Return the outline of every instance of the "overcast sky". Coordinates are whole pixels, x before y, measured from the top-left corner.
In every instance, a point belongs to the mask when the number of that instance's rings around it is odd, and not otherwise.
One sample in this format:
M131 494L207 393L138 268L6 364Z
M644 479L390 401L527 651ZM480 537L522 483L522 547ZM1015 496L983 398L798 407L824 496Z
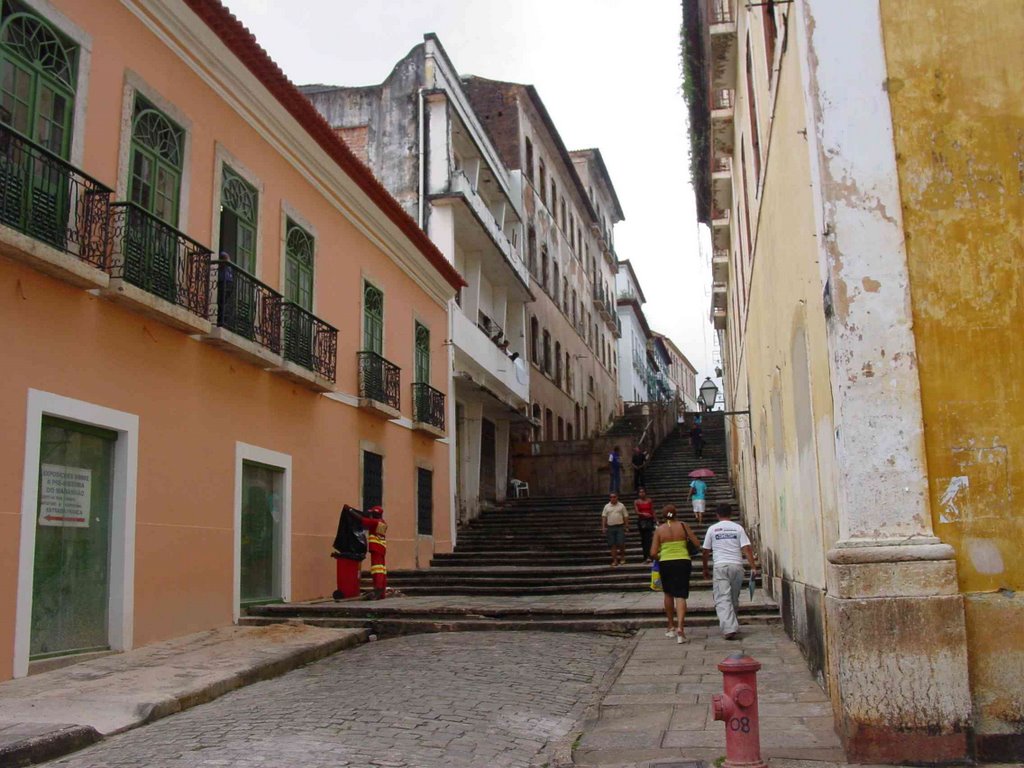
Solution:
M698 230L688 171L685 106L680 93L678 44L681 10L679 0L225 0L295 84L319 82L343 85L364 85L382 82L396 63L429 32L436 33L460 73L535 85L568 149L600 147L627 219L614 229L618 258L631 260L647 299L645 311L652 328L670 336L698 369L701 378L712 370L712 332L708 321L710 269Z

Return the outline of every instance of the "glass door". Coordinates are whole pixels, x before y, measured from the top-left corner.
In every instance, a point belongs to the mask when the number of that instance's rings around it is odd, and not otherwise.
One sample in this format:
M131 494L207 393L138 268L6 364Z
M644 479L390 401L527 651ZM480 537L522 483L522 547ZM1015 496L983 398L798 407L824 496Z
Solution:
M40 658L109 648L108 629L109 580L111 521L111 493L116 432L47 417L42 424L34 562L30 658Z
M243 604L274 601L282 599L282 498L284 470L250 462L244 462L242 474L241 545L240 599Z

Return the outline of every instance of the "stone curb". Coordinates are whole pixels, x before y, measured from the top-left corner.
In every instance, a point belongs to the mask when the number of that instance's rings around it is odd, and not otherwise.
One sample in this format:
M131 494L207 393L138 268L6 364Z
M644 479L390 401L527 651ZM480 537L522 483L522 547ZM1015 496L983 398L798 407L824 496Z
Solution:
M5 768L17 766L26 766L58 758L88 746L102 739L102 735L88 725L51 726L53 730L47 730L7 744L0 744L0 767Z
M365 630L350 630L343 636L308 647L301 648L258 662L249 668L221 679L208 682L194 688L183 690L163 699L138 706L138 719L122 728L103 734L90 726L78 725L52 725L24 738L0 746L0 768L11 768L29 765L61 757L91 745L109 736L124 732L214 700L230 692L254 683L278 677L293 670L368 641L370 632Z
M530 768L574 768L575 764L573 754L576 743L588 723L598 718L603 700L636 650L642 636L642 632L637 632L611 668L606 672L589 702L585 704L579 703L575 706L572 713L575 717L575 724L565 736L546 745L531 762Z

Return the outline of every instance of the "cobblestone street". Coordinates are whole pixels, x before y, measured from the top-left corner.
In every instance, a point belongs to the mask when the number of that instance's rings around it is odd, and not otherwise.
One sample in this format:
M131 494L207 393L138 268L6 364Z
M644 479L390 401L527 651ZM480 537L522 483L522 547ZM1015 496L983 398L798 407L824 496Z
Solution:
M253 685L211 703L107 740L86 750L47 765L80 768L151 766L259 766L263 765L416 767L527 766L548 741L565 736L590 703L631 641L602 635L527 632L417 635L372 643L337 655L277 679Z

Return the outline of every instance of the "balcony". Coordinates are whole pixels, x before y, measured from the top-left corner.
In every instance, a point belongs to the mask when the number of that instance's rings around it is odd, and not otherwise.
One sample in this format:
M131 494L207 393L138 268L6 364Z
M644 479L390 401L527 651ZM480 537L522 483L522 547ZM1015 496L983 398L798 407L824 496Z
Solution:
M105 271L107 260L111 190L58 157L7 126L0 125L0 224L0 253L28 264L46 273L84 288L105 288L110 281Z
M730 230L731 214L729 209L722 210L716 209L712 209L711 220L712 243L715 251L728 251L731 243L731 234Z
M712 271L713 281L717 283L726 283L728 279L729 269L729 253L725 250L714 250L712 257Z
M595 283L592 287L592 298L596 309L603 320L607 323L612 321L616 311L612 308L611 303L601 286Z
M413 413L413 428L440 438L445 436L445 394L423 382L412 383Z
M518 293L519 298L526 300L534 298L529 294L529 271L517 247L513 245L502 229L488 204L463 171L457 170L452 175L449 182L448 191L431 197L433 204L451 209L456 239L467 250L480 252L482 272L492 284L509 287Z
M188 333L210 334L212 326L208 320L210 285L210 250L139 206L130 202L118 202L110 204L110 253L108 263L110 282L102 294Z
M234 263L226 260L216 260L211 263L211 284L212 298L210 318L214 326L204 340L235 354L251 363L265 367L269 365L280 367L282 363L282 296Z
M716 283L718 282L712 284L712 306L715 308L724 309L727 305L727 285L724 283Z
M373 351L358 351L359 393L359 406L388 419L400 418L400 368Z
M712 308L711 313L711 320L715 330L726 330L726 325L727 314L726 309Z
M730 209L732 204L732 163L730 157L719 156L713 159L711 170L712 207L718 209Z
M452 312L452 338L454 346L457 387L463 386L478 392L487 391L518 408L529 404L529 367L519 351L510 352L495 341L479 319L475 322L462 311ZM470 377L465 380L457 379L462 372Z
M337 350L337 329L293 302L280 301L283 332L281 349L283 358L280 365L267 369L281 374L298 383L320 392L330 392L335 390Z
M723 88L711 91L709 107L710 111L712 135L712 152L714 156L725 155L732 156L734 145L734 90Z
M737 26L734 5L738 0L707 0L707 20L710 36L710 71L712 88L731 88L735 86L737 54Z

